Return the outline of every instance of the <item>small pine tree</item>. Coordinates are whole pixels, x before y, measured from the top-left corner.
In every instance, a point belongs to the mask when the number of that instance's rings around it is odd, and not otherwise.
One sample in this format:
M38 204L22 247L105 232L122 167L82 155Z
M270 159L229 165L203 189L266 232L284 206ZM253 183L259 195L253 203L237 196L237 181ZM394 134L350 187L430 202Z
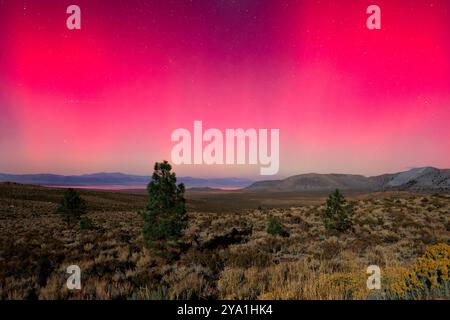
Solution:
M187 216L185 206L185 200L184 196L185 188L183 184L176 185L176 177L175 173L171 172L172 166L166 161L159 163L155 163L152 179L147 188L149 195L148 203L145 212L143 213L144 223L143 233L146 247L156 249L157 251L165 251L167 242L174 245L181 235L183 230L187 227Z
M322 216L325 227L329 230L335 230L341 232L346 231L352 227L352 217L353 211L352 206L348 204L345 198L341 192L337 188L334 193L330 194L327 200L325 209Z
M289 233L286 231L281 223L277 218L273 217L271 217L267 228L267 232L272 235L274 236L278 235L284 237L289 237Z
M86 214L86 204L84 200L80 196L76 190L70 188L65 190L63 197L60 202L59 206L56 213L62 214L61 215L68 225L70 226L72 222L80 219L82 215Z

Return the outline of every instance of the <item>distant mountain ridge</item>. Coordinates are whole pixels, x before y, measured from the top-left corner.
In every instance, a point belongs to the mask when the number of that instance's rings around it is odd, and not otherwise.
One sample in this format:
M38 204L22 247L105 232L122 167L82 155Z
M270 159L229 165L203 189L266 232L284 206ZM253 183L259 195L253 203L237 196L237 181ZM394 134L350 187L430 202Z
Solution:
M72 175L68 176L52 174L24 174L20 175L12 174L0 174L0 182L13 182L27 184L33 184L49 186L77 186L81 187L88 186L128 186L132 187L141 186L146 186L151 180L150 176L129 175L115 172L117 173L99 173L79 175ZM253 180L237 178L210 178L206 179L189 177L177 177L177 182L185 184L187 188L196 187L200 188L209 187L244 187L248 186L254 182Z
M243 190L254 192L328 192L337 189L346 191L365 192L387 191L392 190L426 192L450 192L450 169L439 169L432 167L426 167L422 168L415 168L407 171L391 174L385 174L377 176L367 177L361 175L341 174L317 174L315 173L292 176L282 180L262 181L256 182Z
M206 179L189 177L178 177L177 181L185 184L187 188L232 188L241 188L245 191L254 192L327 192L339 189L344 191L365 192L371 192L395 190L402 191L433 192L450 192L450 169L439 169L432 167L423 167L397 173L367 177L362 175L346 174L321 174L313 173L297 175L280 180L254 181L249 179L235 178L210 178ZM48 186L72 186L76 187L105 186L117 186L134 188L138 186L145 187L152 180L150 176L131 175L115 172L117 173L99 173L67 176L52 174L25 174L21 175L11 174L0 174L0 182L13 182L25 184L34 184Z

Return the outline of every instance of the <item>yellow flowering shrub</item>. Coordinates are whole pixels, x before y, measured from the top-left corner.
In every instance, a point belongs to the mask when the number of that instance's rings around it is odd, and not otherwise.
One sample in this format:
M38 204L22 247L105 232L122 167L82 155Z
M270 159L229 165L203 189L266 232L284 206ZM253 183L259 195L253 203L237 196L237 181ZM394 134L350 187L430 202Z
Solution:
M443 243L439 243L428 248L422 257L418 258L417 262L412 271L406 273L402 280L392 285L392 293L399 298L404 299L410 299L443 298L450 299L450 245Z

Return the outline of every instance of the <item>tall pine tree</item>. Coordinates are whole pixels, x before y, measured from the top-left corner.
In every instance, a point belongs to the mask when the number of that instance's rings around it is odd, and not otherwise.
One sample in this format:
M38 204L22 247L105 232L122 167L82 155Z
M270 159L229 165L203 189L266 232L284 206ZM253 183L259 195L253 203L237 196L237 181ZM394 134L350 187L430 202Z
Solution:
M185 188L183 184L177 185L177 181L175 173L171 172L172 168L169 162L165 161L161 163L155 163L152 179L147 188L149 196L148 203L145 211L143 215L145 220L143 231L145 243L146 247L156 249L159 253L163 253L167 249L167 245L175 245L182 234L182 232L187 226L187 216L185 206L185 200L184 196Z

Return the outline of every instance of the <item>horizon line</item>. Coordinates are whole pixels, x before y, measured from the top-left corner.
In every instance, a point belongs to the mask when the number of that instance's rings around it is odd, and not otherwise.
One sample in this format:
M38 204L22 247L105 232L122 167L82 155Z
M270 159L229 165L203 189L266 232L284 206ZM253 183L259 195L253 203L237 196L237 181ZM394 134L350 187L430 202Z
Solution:
M420 166L418 167L408 167L401 171L387 172L375 175L368 175L356 173L351 173L325 172L327 173L313 172L297 173L285 176L274 177L274 179L259 179L262 180L281 180L286 179L290 177L301 175L315 174L320 175L354 175L368 177L373 177L382 175L387 174L394 174L398 173L405 172L416 169L423 169L430 168L440 170L447 170L450 168L443 168L432 166ZM0 175L50 175L66 177L79 177L91 175L102 174L118 174L130 176L145 177L150 177L151 179L152 174L142 174L126 173L118 171L101 171L89 173L73 174L63 174L43 172L35 173L8 173L0 171ZM257 181L255 177L251 178L247 177L230 176L220 177L210 177L186 175L187 176L182 175L178 176L177 174L177 178L210 179L239 179ZM260 176L263 177L269 177L267 176Z

